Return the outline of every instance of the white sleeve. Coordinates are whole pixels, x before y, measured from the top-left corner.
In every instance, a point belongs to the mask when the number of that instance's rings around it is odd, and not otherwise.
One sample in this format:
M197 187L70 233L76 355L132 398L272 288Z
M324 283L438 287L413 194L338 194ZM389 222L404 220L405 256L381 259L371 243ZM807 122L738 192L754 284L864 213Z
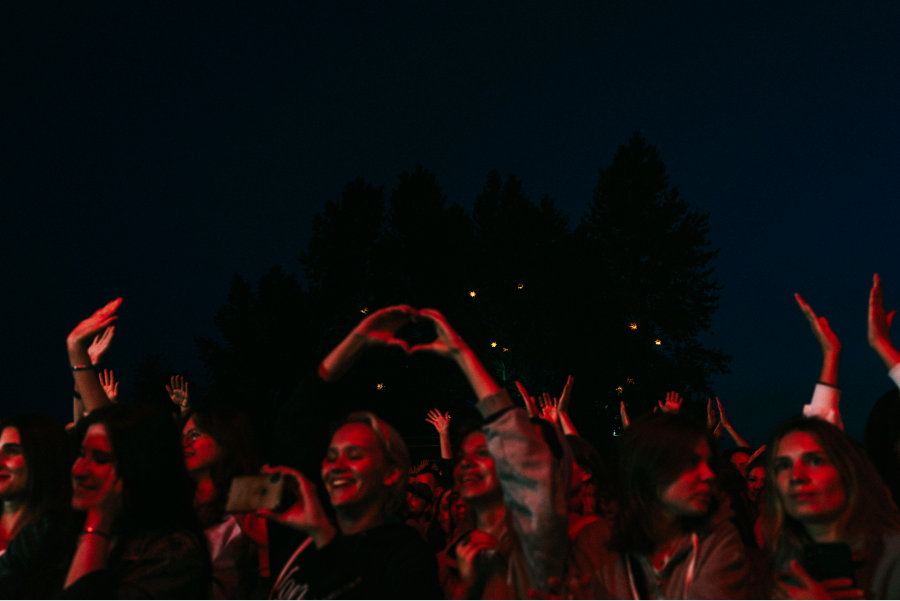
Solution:
M900 362L890 370L888 374L889 376L900 389Z
M843 425L839 409L840 396L841 392L839 388L822 384L817 384L815 388L811 402L803 407L803 414L808 417L816 417L824 420L843 429Z

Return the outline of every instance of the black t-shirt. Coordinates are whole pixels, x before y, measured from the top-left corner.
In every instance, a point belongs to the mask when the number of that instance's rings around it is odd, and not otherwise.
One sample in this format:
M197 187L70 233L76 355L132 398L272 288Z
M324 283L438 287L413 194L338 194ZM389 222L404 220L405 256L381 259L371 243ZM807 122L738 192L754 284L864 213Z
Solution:
M360 533L348 536L339 535L319 551L309 538L286 563L272 589L269 599L438 599L443 597L439 584L437 563L435 555L414 529L404 524L386 524Z

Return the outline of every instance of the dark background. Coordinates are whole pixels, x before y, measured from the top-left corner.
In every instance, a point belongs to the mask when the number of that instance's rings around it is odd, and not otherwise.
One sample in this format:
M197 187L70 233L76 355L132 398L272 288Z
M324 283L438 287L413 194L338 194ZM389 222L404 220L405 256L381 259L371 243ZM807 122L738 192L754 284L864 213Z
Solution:
M70 420L71 377L66 368L64 337L79 320L118 295L124 298L115 340L106 360L128 392L134 366L144 353L164 353L179 367L202 377L192 335L217 336L212 318L225 299L235 272L254 282L275 263L301 274L298 258L310 242L312 217L355 176L392 189L399 173L420 163L435 173L448 198L470 209L490 170L517 174L533 202L549 192L576 225L591 199L598 171L637 129L656 146L683 198L710 217L717 278L724 284L713 344L734 355L731 374L717 377L716 389L737 429L754 444L760 444L773 424L809 401L820 364L819 350L791 295L797 291L830 322L844 344L842 413L849 434L859 438L869 407L892 384L865 339L867 297L873 271L882 273L888 309L900 306L900 274L896 260L897 191L900 187L900 36L896 36L900 5L894 2L703 3L608 2L358 2L179 5L165 3L90 5L21 3L8 9L0 39L2 121L0 174L5 381L0 415L33 409Z

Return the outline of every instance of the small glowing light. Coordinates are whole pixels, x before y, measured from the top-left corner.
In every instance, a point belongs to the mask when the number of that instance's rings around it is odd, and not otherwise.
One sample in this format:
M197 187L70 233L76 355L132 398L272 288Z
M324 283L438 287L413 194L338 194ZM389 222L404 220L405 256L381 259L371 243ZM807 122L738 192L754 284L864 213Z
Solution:
M368 313L368 309L366 308L360 309L361 313L366 314Z
M635 383L634 382L633 378L627 378L626 382L631 384Z
M620 386L616 388L616 391L621 394L623 392L623 388L624 387Z
M491 346L492 348L496 348L497 347L497 343L495 342L491 342Z
M376 389L378 390L382 390L384 389L384 385L383 383L380 383L376 384Z
M637 329L637 325L636 322L631 322L629 326L631 330L635 330Z
M662 343L660 339L656 339L655 341L655 345L661 345Z
M503 353L504 352L506 352L509 350L506 348L502 348Z
M476 296L476 292L474 291L470 291L470 294L469 292L470 297L474 297Z
M520 290L524 288L524 285L521 283L518 284L518 289L520 289Z

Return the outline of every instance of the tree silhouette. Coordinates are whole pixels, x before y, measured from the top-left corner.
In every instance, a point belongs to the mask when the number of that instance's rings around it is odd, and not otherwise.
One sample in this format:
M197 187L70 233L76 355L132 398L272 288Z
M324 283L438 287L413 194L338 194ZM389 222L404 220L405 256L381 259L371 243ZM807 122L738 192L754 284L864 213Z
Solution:
M250 283L236 276L227 303L215 316L225 344L199 337L196 343L210 376L210 398L228 399L244 408L264 432L289 390L369 311L397 302L440 309L504 386L514 390L514 380L521 380L535 393L546 390L557 396L570 372L577 377L572 411L580 429L600 444L618 427L618 400L625 399L634 414L646 410L668 390L679 390L688 399L708 393L712 375L727 372L728 354L702 346L699 335L709 330L721 290L710 264L719 251L710 249L708 215L692 211L669 181L658 151L636 132L600 173L591 203L575 230L548 195L535 204L524 193L521 180L510 174L505 182L497 171L490 172L469 216L459 204L448 202L435 174L421 166L401 174L385 205L385 190L358 178L346 184L339 202L328 201L316 217L308 250L300 255L310 287L305 293L295 277L276 266L261 278L255 292ZM408 356L399 352L370 354L347 377L359 403L374 408L409 437L433 435L423 416L436 405L460 414L474 399L454 365L432 356ZM434 337L427 326L409 326L399 333L413 342Z

